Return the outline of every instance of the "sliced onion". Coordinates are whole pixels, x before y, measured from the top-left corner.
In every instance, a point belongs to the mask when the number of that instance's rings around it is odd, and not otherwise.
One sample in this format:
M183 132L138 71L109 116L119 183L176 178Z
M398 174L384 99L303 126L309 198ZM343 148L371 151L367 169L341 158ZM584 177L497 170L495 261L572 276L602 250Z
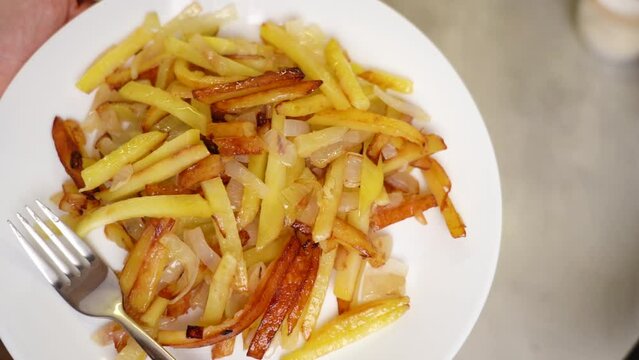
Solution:
M123 167L112 179L111 188L110 186L110 191L115 191L120 188L129 181L134 172L133 166L130 164Z
M160 241L164 246L168 248L170 261L179 261L182 265L184 269L181 279L184 279L185 283L178 294L169 303L174 303L183 297L193 286L196 280L199 268L199 262L198 258L191 248L180 239L177 235L171 233L162 237Z
M227 301L225 309L225 318L233 318L235 314L242 310L245 306L248 300L249 296L248 292L232 292Z
M366 302L391 297L405 295L406 276L408 271L407 265L396 259L390 258L383 266L376 268L367 266L362 281L362 299Z
M384 159L386 160L396 157L398 152L395 146L390 143L386 143L381 149L381 153Z
M266 265L262 262L252 265L248 270L248 290L251 295L255 290L259 284L266 271Z
M268 194L269 190L265 183L261 179L251 172L244 166L234 159L231 159L225 163L225 173L233 179L240 183L246 187L256 192L260 198L265 198Z
M202 315L208 298L209 286L206 281L202 281L193 291L195 292L190 297L188 303L189 308L185 313L176 317L162 316L159 320L159 330L183 330L187 326L196 323Z
M285 209L296 207L300 202L313 188L312 184L307 184L296 182L283 189L281 193L284 201L283 202Z
M375 95L379 97L385 104L393 108L402 113L412 116L415 120L422 121L430 121L430 116L426 112L416 105L407 102L394 96L393 96L382 90L375 85L374 90Z
M243 155L236 155L234 156L235 160L243 164L248 164L249 160L249 155L245 154L241 154Z
M301 222L310 226L314 225L316 219L319 211L319 207L317 199L317 195L316 194L310 198L306 206L298 215L297 219Z
M202 263L206 265L211 272L215 272L219 263L221 260L220 256L215 253L210 247L206 241L202 229L199 227L184 231L184 240L191 248Z
M297 153L295 145L289 141L277 131L270 129L264 136L264 141L266 142L268 151L277 153L281 156L281 160L283 164L290 167L297 159Z
M235 118L232 122L241 122L239 121L246 122L251 122L255 124L257 123L257 114L261 111L258 109L254 110L248 111L242 113Z
M389 203L385 207L392 208L399 206L404 200L403 194L400 192L393 192L388 195L389 199Z
M350 131L347 131L342 140L346 143L353 145L359 144L365 141L370 138L373 134L373 133L365 131L352 130L348 130Z
M411 194L417 194L419 191L419 183L410 173L406 172L396 172L386 177L384 181L392 186L397 189L403 192Z
M233 178L232 177L226 186L226 190L231 206L234 211L238 211L240 209L244 190L244 186L240 182Z
M159 288L162 289L172 283L178 280L184 271L184 267L182 265L180 261L174 260L165 268L160 279Z
M362 155L357 153L348 153L344 176L344 186L350 188L354 188L359 187L361 178Z
M292 119L285 119L284 124L284 135L288 137L289 136L296 136L304 134L310 132L310 128L309 124L305 121L298 120Z
M358 208L359 204L359 191L344 191L341 197L339 206L338 211L345 213Z
M243 230L247 232L249 236L249 240L248 241L244 246L244 248L251 248L249 247L255 246L257 240L258 226L258 221L254 221L249 224L245 226Z
M124 227L126 231L131 237L137 241L141 236L146 226L143 219L139 217L135 218L132 218L120 221L120 224Z
M327 166L331 162L335 159L342 155L345 151L345 147L343 142L337 142L339 143L332 144L317 150L312 153L309 158L312 165L319 168L323 168Z

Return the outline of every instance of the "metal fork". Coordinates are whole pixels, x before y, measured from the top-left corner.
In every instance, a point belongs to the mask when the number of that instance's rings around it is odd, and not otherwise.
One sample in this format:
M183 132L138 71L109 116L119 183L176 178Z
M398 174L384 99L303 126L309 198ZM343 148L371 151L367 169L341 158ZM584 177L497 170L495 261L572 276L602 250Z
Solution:
M31 259L47 280L69 304L78 311L86 315L106 318L110 318L120 323L153 360L176 360L173 356L151 337L126 314L123 308L121 291L116 276L82 239L60 220L48 207L36 200L37 205L63 236L58 237L30 207L25 207L27 212L37 225L51 241L47 242L38 233L35 229L20 213L16 214L19 221L25 228L32 241L19 230L11 221L7 220L11 229Z

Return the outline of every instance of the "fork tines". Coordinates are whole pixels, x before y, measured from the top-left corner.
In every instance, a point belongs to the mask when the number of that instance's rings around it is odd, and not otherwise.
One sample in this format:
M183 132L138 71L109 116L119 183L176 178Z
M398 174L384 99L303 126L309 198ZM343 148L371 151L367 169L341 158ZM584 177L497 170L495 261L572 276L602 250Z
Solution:
M16 214L19 221L26 230L29 236L25 236L11 221L7 220L11 229L28 255L50 284L59 289L70 284L73 277L79 276L82 269L89 266L95 257L91 249L65 224L47 207L36 199L36 203L46 217L62 236L57 236L54 230L43 221L29 206L25 207L26 211L50 241L45 240L21 213Z

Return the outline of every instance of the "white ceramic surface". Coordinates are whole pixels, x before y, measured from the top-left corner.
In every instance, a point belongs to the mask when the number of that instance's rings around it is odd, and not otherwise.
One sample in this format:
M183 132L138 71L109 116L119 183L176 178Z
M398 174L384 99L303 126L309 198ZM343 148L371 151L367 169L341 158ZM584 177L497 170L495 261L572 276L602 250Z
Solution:
M424 107L433 117L431 129L445 138L450 149L436 156L448 171L453 183L452 197L468 228L468 238L459 240L451 239L441 216L434 208L425 213L430 225L424 227L409 219L388 229L394 237L394 255L410 265L406 291L411 298L411 310L395 324L326 358L349 359L359 355L371 359L402 358L444 359L453 357L468 335L479 315L491 285L498 257L501 231L501 197L497 167L491 143L480 115L471 97L456 73L432 43L413 25L382 3L365 0L343 2L338 0L312 1L278 0L280 1L235 0L241 19L224 29L223 33L257 37L257 25L268 18L280 21L298 17L321 26L328 34L337 37L357 62L410 76L415 82L414 101ZM58 190L65 174L56 157L50 134L50 125L55 114L82 119L92 98L76 89L73 84L95 56L139 24L146 11L156 10L164 21L188 4L186 0L109 0L98 4L54 35L24 66L0 101L0 114L4 127L0 135L0 163L7 169L2 181L3 186L0 219L11 218L13 214L35 198L45 199ZM0 336L15 359L113 359L112 347L98 347L89 337L103 321L86 317L72 310L44 280L19 247L5 226L0 228L2 246L0 253L0 283L3 287L0 303ZM207 349L174 351L179 359L205 359L211 357ZM221 8L229 1L202 1L206 10ZM334 304L328 296L324 315L334 312ZM235 358L244 358L238 343ZM102 248L98 237L95 244Z

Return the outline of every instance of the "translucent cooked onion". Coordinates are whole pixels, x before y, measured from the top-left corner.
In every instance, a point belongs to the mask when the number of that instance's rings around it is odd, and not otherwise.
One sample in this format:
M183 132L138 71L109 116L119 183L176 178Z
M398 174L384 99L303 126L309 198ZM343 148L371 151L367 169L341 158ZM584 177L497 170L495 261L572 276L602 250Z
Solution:
M129 181L134 172L133 166L129 164L123 167L112 179L110 190L115 191L121 187Z
M345 147L343 142L339 142L334 144L329 145L315 151L311 154L309 158L312 165L320 168L324 168L331 162L335 159L342 155L345 151Z
M243 155L236 155L234 156L235 160L243 164L247 164L249 161L249 155L245 154L241 154Z
M270 129L264 136L264 141L266 142L268 151L277 153L281 156L281 160L283 164L290 167L297 159L297 153L295 145L289 141L277 131Z
M259 284L266 271L266 265L262 262L252 265L248 270L248 289L249 293L253 293Z
M131 237L137 241L140 237L146 226L143 219L138 217L139 218L133 218L120 221L120 224L124 227L126 231Z
M244 186L238 181L234 178L231 179L226 186L227 193L231 206L234 211L238 211L241 206L244 189Z
M372 136L372 132L354 130L351 130L347 131L342 140L346 143L354 145L359 144L365 141Z
M386 160L393 158L398 155L397 154L397 150L393 144L387 143L382 147L381 151L382 157Z
M396 259L390 258L383 266L376 268L367 266L362 280L361 293L362 300L365 302L392 297L405 295L406 276L408 271L407 265Z
M297 220L303 223L311 226L315 223L319 210L319 206L317 200L317 196L316 194L310 198L306 206L298 215Z
M259 178L251 172L243 165L234 159L231 159L225 163L225 173L233 179L237 181L246 187L251 189L257 193L260 198L265 198L268 194L269 190L265 183Z
M358 208L359 202L359 191L344 191L341 197L339 206L338 211L345 213Z
M296 136L304 134L310 132L310 128L309 124L305 121L290 119L285 119L284 124L284 135L288 137L289 136Z
M257 115L260 111L259 108L258 110L254 110L243 112L230 122L241 122L239 121L257 123Z
M389 199L389 201L386 207L391 208L397 207L398 206L403 202L404 198L402 193L400 192L393 192L388 195Z
M248 248L254 246L255 246L257 240L258 228L258 221L253 221L242 229L243 230L247 232L249 236L249 240L248 241L244 246L244 248Z
M207 299L208 298L209 286L204 280L193 290L195 292L188 298L188 310L183 314L177 317L163 316L159 319L158 325L160 330L184 330L189 325L196 323L202 316Z
M419 107L415 105L393 96L382 90L375 85L374 90L375 95L377 96L387 105L402 113L409 115L415 119L419 121L426 121L430 120L430 116L423 110Z
M159 288L162 289L172 283L178 280L184 271L184 267L182 265L180 261L174 260L165 268L160 279Z
M176 235L171 233L161 237L160 242L169 250L169 257L171 262L176 261L180 262L184 270L181 277L185 283L178 294L169 303L174 303L183 297L193 286L197 277L199 266L199 262L198 258L191 248Z
M296 207L300 202L313 188L312 184L296 182L283 189L281 193L284 201L283 202L285 209Z
M215 271L221 259L210 247L206 241L202 229L199 227L184 231L184 240L193 251L202 263L206 265L211 272Z
M407 193L411 194L415 194L419 192L419 183L410 173L406 172L396 172L386 177L384 181L388 184L401 191Z
M111 137L105 134L105 135L100 137L96 142L95 145L95 149L97 149L101 156L105 156L115 150L118 146L111 138Z
M359 187L361 178L362 156L361 154L353 153L348 153L344 176L344 186L350 188L354 188Z

